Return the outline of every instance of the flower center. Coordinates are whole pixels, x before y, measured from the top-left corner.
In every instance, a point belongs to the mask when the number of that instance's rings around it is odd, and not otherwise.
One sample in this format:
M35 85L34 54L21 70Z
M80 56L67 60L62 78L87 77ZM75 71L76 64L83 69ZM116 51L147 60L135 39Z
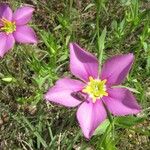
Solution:
M105 80L93 79L93 77L89 77L89 81L87 85L82 91L83 92L88 94L92 99L93 103L95 103L97 99L99 99L103 97L104 96L108 96L108 93L106 91L106 87L105 83L107 82L106 78Z
M2 27L0 27L0 31L6 32L6 34L8 34L12 33L16 30L16 26L15 22L12 22L4 18L2 18L1 20L0 18L0 23L2 23Z

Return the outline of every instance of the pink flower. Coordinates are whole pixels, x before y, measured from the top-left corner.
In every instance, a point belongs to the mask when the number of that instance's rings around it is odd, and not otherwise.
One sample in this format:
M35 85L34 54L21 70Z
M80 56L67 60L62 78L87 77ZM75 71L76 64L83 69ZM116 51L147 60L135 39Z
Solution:
M32 7L25 6L18 9L13 13L9 6L5 4L0 4L0 57L3 57L5 53L7 53L9 49L13 48L15 41L21 43L37 43L37 40L36 35L32 28L27 25L27 23L31 20L32 14L34 10Z
M49 89L45 96L46 100L60 104L69 107L74 107L78 106L77 114L77 118L83 133L85 137L89 139L92 135L94 131L100 124L100 123L106 119L107 115L105 108L103 104L105 104L107 108L113 115L118 116L122 116L130 114L136 114L141 110L136 100L132 94L128 89L119 87L112 87L115 85L120 85L123 81L128 73L132 65L134 57L133 54L128 54L115 56L107 60L103 66L99 77L98 72L98 61L95 56L84 50L74 43L70 43L70 69L73 75L80 79L79 80L66 78L61 79L57 81L55 86Z

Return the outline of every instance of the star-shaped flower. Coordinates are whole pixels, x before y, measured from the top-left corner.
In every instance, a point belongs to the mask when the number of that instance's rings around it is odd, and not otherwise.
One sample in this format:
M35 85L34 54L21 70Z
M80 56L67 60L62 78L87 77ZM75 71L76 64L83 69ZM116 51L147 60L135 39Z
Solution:
M34 8L28 6L24 6L18 9L13 13L9 6L5 4L0 4L0 57L3 57L5 53L6 53L14 46L15 42L15 41L21 43L37 43L37 40L36 35L33 29L26 24L31 20L31 19Z
M98 71L99 64L97 58L88 52L79 47L76 43L70 43L70 69L73 75L76 76L79 80L67 78L60 79L57 81L55 86L49 89L45 96L45 99L51 102L53 102L69 107L74 107L78 106L77 114L77 118L83 133L85 137L89 139L93 134L95 130L100 124L102 122L106 119L107 115L106 110L104 104L111 113L116 116L122 116L132 114L136 114L140 111L140 107L137 102L133 95L128 89L119 87L114 87L112 86L120 85L123 81L127 75L132 65L134 57L133 54L127 54L115 56L107 60L103 66L99 76Z

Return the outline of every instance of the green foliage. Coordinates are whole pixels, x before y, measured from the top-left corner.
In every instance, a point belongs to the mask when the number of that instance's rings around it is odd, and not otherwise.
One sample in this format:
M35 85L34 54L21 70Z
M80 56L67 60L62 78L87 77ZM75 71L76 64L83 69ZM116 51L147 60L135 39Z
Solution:
M104 133L109 125L110 125L110 123L108 119L106 119L95 131L94 135L99 135Z
M146 119L142 117L127 116L124 117L119 117L115 118L115 124L122 127L127 128L131 127L140 123L144 121Z

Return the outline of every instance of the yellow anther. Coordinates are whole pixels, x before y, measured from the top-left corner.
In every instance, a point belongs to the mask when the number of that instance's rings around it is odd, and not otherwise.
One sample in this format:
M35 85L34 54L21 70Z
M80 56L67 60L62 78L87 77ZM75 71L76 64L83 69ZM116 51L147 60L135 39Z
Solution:
M108 93L106 91L106 85L105 85L107 81L106 79L104 80L96 79L92 79L94 78L90 76L89 78L89 82L88 83L82 91L83 92L88 94L92 99L93 103L95 103L97 99L100 99L104 96L108 96Z
M2 27L0 27L0 31L5 32L7 34L13 33L16 29L16 25L15 22L12 22L4 18L3 18L1 19L0 20L0 21L2 25Z

